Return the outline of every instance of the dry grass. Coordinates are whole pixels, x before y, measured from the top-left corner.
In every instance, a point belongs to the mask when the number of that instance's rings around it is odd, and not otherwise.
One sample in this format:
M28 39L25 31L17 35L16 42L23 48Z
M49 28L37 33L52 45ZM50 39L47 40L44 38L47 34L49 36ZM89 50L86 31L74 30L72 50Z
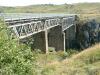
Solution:
M84 20L87 21L91 19L96 19L97 22L100 22L100 14L78 14L78 15L80 19L80 20Z
M100 44L98 44L94 46L83 51L78 54L72 56L72 57L61 62L53 62L51 65L51 63L46 65L43 70L43 74L46 75L100 75Z

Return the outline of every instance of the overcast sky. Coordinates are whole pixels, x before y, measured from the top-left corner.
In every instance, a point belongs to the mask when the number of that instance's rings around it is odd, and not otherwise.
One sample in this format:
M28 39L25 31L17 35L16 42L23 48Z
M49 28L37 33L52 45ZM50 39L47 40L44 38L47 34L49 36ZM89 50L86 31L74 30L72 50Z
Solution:
M60 4L69 3L67 4L77 3L82 2L80 3L85 2L100 2L100 0L0 0L0 6L23 6L37 4Z

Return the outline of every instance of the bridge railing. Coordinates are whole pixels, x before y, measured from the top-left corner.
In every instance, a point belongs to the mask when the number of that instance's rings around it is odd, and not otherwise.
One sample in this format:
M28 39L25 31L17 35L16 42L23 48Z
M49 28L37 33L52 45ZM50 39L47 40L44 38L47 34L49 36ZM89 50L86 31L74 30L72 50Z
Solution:
M8 24L8 28L9 28L13 31L15 35L17 35L18 38L21 39L25 38L34 34L38 33L42 31L44 31L48 29L52 28L59 25L62 26L62 31L66 30L67 28L73 25L75 18L74 16L70 17L56 18L46 19L37 21L33 20L35 21L31 20L25 20L27 19L23 20L16 20L12 21L14 20L9 21L11 20L5 22Z
M70 27L74 25L75 19L76 18L72 16L72 17L63 18L62 23L62 29L63 31Z
M37 33L45 30L45 29L49 29L58 25L59 25L59 19L48 19L50 20L46 20L43 22L44 21L39 21L27 23L20 24L16 24L8 26L8 28L12 29L12 31L14 31L17 36L17 37L21 39L22 38L24 38Z

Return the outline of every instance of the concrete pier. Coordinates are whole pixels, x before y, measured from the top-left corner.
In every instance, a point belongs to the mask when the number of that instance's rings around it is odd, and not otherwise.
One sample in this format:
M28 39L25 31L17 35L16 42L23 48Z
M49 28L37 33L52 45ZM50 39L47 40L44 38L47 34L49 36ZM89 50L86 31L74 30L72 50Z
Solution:
M55 51L64 50L64 46L63 39L62 29L61 26L57 26L55 27L50 29L48 33L48 43L49 47L51 47L55 48Z
M57 51L62 50L65 52L67 51L65 50L69 48L73 45L71 44L74 39L75 41L75 32L76 34L75 30L75 26L73 26L63 32L61 26L57 26L48 30L46 30L37 34L36 34L32 37L34 37L34 44L33 45L35 49L39 49L45 52L45 53L49 53L49 48L54 48L56 52Z
M65 31L65 40L66 44L65 42L66 46L65 44L66 48L67 49L68 49L72 47L72 43L74 39L75 41L76 31L76 26L74 24L73 26L66 30Z

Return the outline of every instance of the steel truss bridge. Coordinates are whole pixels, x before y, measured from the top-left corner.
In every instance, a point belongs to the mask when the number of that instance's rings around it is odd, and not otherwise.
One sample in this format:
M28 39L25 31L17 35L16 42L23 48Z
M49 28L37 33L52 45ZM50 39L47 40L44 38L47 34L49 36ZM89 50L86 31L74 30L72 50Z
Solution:
M9 18L6 18L3 14L4 20L5 22L8 27L12 32L15 36L16 35L19 39L23 39L38 33L44 31L46 31L52 28L57 26L61 26L62 30L62 32L63 32L74 25L75 25L76 16L75 18L76 15L59 15L61 16L57 15L50 16L48 17L49 16L34 17L33 16L20 18L10 18L10 15ZM48 44L46 44L46 48L48 51ZM48 43L48 41L45 42Z

